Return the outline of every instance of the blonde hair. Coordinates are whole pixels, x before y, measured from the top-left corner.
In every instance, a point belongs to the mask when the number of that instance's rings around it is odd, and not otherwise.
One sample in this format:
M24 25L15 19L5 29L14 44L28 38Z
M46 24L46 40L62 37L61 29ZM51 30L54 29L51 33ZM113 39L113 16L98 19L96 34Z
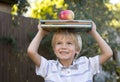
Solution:
M72 40L73 39L75 43L76 50L81 51L82 47L82 40L80 34L76 33L74 30L69 28L70 29L64 29L66 28L62 29L58 29L54 34L52 39L52 43L51 43L53 48L54 48L56 39L57 37L57 35L61 34L65 36L70 36ZM78 54L77 53L77 55L78 55Z

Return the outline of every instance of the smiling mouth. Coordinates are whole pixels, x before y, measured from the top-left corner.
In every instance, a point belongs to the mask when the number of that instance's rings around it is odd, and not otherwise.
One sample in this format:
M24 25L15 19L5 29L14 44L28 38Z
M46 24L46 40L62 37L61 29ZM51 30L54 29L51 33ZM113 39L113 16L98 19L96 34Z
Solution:
M60 51L59 53L63 55L69 54L69 52L65 51Z

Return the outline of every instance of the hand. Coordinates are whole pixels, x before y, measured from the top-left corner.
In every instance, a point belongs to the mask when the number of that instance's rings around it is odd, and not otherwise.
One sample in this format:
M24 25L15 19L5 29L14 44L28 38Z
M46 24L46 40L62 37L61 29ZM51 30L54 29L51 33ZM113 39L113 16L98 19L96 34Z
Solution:
M90 34L94 33L95 31L96 33L96 25L92 20L92 27L91 31L87 32Z
M40 22L38 25L38 31L41 31L41 34L46 35L49 33L49 32L45 30L42 28Z

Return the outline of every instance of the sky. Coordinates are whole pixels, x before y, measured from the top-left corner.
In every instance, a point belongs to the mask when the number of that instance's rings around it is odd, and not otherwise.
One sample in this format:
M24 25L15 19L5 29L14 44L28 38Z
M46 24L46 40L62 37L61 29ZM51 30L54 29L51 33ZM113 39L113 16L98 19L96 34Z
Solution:
M120 3L120 0L110 0L110 3L114 4L119 3Z

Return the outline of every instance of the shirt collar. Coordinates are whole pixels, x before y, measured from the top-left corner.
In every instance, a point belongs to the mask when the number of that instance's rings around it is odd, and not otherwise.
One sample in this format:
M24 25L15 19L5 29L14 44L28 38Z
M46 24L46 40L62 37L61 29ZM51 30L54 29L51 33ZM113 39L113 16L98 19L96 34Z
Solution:
M57 68L61 70L68 69L77 70L78 68L78 64L77 64L75 59L73 62L73 64L68 67L63 66L59 61L58 59L57 62Z

